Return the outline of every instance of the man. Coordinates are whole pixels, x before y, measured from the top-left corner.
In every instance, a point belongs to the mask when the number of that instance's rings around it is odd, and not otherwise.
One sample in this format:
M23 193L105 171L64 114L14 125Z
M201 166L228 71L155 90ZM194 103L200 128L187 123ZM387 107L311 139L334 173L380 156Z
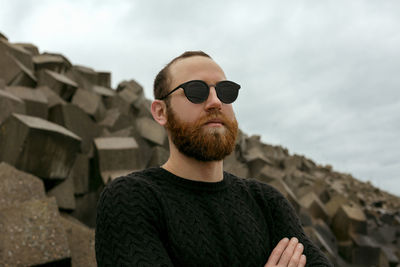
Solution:
M133 173L115 180L106 187L99 200L96 230L96 257L99 266L305 266L307 260L308 266L331 266L320 250L314 246L306 236L291 206L278 191L267 185L252 179L241 179L223 171L223 158L233 151L238 128L232 105L238 95L239 85L226 79L224 72L208 55L200 51L186 52L173 60L157 75L154 85L155 98L151 107L153 118L167 129L170 151L169 159L163 166Z

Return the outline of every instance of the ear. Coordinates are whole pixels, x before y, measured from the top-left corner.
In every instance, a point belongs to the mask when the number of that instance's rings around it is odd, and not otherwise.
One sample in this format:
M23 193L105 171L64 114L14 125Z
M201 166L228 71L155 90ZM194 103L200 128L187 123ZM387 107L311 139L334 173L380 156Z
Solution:
M152 103L151 108L151 112L154 119L156 121L161 125L163 126L166 124L167 120L167 115L166 106L164 102L165 101L158 100L154 100Z

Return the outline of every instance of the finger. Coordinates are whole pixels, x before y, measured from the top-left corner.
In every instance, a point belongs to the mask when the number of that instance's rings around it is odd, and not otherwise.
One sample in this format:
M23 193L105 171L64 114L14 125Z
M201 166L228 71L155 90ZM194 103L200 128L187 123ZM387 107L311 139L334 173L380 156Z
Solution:
M301 255L299 265L298 263L298 267L305 267L306 263L306 257L303 253L303 255Z
M298 239L294 237L290 239L289 243L283 253L279 261L279 264L284 266L288 266L289 262L291 259L294 253L296 247L298 243Z
M304 248L304 246L300 243L298 243L295 248L292 256L288 265L288 267L297 267L300 261Z
M266 267L275 266L278 262L280 259L282 254L285 250L289 242L289 239L287 238L283 238L277 245L273 250L270 255L266 264L264 267Z

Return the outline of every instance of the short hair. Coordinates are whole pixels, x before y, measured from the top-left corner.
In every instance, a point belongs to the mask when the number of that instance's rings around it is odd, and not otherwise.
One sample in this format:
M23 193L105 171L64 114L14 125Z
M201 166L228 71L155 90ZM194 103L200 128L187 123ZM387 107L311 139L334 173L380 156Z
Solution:
M181 59L196 56L201 56L206 57L211 59L211 57L207 54L202 51L187 51L175 58L171 61L159 72L155 78L154 83L154 87L153 91L154 97L155 99L159 99L166 95L168 93L168 89L170 86L171 78L170 80L169 70L170 66L175 62ZM167 103L168 105L168 101L166 101Z

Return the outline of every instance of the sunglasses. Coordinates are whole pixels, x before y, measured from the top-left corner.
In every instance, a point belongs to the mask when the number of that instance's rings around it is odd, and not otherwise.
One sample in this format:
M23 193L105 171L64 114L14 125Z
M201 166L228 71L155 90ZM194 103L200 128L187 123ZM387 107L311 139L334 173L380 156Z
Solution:
M236 100L238 96L238 92L240 88L240 85L234 82L225 80L219 82L215 85L209 85L205 82L201 80L192 80L182 84L178 86L166 95L160 98L161 101L177 90L181 88L184 90L185 95L190 102L197 104L202 103L207 100L211 86L214 86L218 97L220 101L226 104L232 103Z

